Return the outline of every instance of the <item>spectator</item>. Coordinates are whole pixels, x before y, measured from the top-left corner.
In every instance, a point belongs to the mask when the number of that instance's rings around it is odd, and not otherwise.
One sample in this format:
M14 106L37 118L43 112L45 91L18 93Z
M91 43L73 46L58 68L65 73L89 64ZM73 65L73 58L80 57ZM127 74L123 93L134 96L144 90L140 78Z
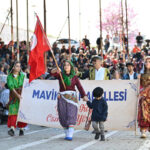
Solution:
M129 62L131 63L128 63L126 64L128 72L128 73L123 76L123 79L126 80L133 80L138 78L138 74L135 72L134 71L134 67L133 63Z
M136 38L137 45L140 49L141 48L143 41L143 36L142 38L140 31L138 35Z
M108 48L109 50L110 44L109 35L106 35L106 39L104 41L105 44L104 47L107 54Z
M90 42L88 38L87 40L87 35L85 35L85 38L81 41L84 41L86 48L87 46L90 50Z

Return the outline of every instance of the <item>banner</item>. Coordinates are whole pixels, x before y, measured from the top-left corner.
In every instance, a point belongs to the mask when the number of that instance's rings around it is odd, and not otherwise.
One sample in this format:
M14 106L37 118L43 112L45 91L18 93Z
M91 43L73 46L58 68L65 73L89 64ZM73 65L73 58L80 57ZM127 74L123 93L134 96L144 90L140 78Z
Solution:
M108 117L104 127L108 130L135 130L135 124L137 105L137 90L139 85L137 80L116 80L102 81L86 80L82 80L81 83L84 89L85 90L90 101L93 99L92 92L94 88L99 86L103 88L105 92L104 91L104 96L108 104ZM18 116L18 121L26 122L26 123L44 126L57 128L61 127L59 123L57 108L57 94L59 91L59 85L57 80L35 80L29 84L27 79L25 81L23 87L22 95L23 99L21 99L19 111ZM85 102L81 99L80 95L77 90L78 97L79 101L78 106L78 116L77 120L76 129L84 129L86 118L89 110Z

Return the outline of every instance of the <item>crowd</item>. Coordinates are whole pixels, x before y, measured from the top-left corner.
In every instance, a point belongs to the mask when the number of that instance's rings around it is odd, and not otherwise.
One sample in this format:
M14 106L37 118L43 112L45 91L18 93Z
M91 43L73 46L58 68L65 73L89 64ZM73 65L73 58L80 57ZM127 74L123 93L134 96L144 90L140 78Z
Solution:
M124 79L137 78L137 74L140 74L144 68L143 62L144 62L145 57L150 55L150 50L149 43L145 44L143 38L139 33L137 37L136 38L137 43L132 50L129 46L129 52L128 54L127 47L127 39L124 34L123 43L125 48L122 51L122 44L120 47L120 39L117 33L116 33L112 39L110 41L110 38L108 34L105 39L103 41L103 55L101 65L109 70L109 79ZM100 47L101 42L99 37L96 41L97 47L92 47L90 44L90 40L85 36L82 41L79 48L76 49L74 45L71 48L71 55L69 55L69 49L62 44L62 49L58 48L57 43L53 43L52 48L54 54L60 68L62 68L63 61L67 59L67 60L71 60L75 67L76 72L79 76L79 78L84 79L80 76L82 72L83 73L88 72L89 68L93 67L94 59L95 56L100 56L102 55L101 51L98 50ZM12 44L12 42L6 45L5 44L2 40L1 38L0 40L0 74L4 74L8 75L9 69L11 65L17 58L17 52L16 47L17 43ZM29 78L29 72L30 74L29 68L27 62L27 54L28 56L26 41L21 41L19 45L19 50L20 60L22 68L22 70ZM52 56L50 50L47 54L47 70L45 74L40 77L42 79L53 79L55 78L50 75L50 71L55 65L54 60ZM14 46L14 51L13 60L12 58L12 46ZM132 74L136 73L136 75Z

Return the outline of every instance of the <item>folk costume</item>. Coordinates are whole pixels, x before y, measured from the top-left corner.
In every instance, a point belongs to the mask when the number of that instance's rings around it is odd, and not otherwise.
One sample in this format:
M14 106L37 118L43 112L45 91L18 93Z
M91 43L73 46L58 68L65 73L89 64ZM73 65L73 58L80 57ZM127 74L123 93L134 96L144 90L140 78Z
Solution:
M81 99L82 98L87 95L85 93L85 92L78 78L75 74L74 67L72 63L73 62L67 61L71 66L71 71L69 75L67 75L63 70L62 74L66 88L65 90L61 80L60 75L57 73L51 74L51 75L56 77L59 81L60 90L59 95L60 93L60 97L58 100L58 110L59 120L62 127L64 128L66 136L65 140L72 140L74 129L74 125L75 127L77 119L78 105L78 101L76 92L75 87L75 85L78 89L81 95Z
M10 73L7 78L7 85L10 91L9 101L8 106L9 113L8 116L8 120L7 124L8 128L11 128L8 132L9 135L13 136L14 134L15 129L16 127L20 128L20 130L19 135L23 135L23 129L26 125L26 123L19 122L15 122L17 121L17 117L19 106L19 100L17 96L16 96L12 90L15 89L17 93L21 94L24 78L24 75L21 71L18 75L14 75L13 73Z
M138 116L138 124L142 133L142 136L140 137L144 138L146 137L146 136L145 132L148 131L150 131L150 70L146 70L144 74L141 75L141 84L140 99L139 103Z

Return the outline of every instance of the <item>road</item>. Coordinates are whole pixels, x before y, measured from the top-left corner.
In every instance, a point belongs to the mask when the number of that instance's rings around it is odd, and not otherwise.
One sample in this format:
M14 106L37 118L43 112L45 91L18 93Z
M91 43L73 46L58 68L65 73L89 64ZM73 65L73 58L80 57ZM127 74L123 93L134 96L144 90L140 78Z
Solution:
M19 132L17 129L14 137L10 137L7 133L8 130L6 125L0 125L0 150L23 150L21 149L28 150L80 150L84 149L89 150L150 150L150 133L147 138L148 139L140 139L140 135L139 131L137 136L135 136L135 132L131 131L108 131L106 134L106 140L107 141L103 142L99 140L94 140L94 134L91 134L91 131L77 130L75 132L73 141L65 141L64 138L64 133L62 129L50 128L43 127L31 125L29 125L29 129L25 131L25 135L21 137L18 136Z

